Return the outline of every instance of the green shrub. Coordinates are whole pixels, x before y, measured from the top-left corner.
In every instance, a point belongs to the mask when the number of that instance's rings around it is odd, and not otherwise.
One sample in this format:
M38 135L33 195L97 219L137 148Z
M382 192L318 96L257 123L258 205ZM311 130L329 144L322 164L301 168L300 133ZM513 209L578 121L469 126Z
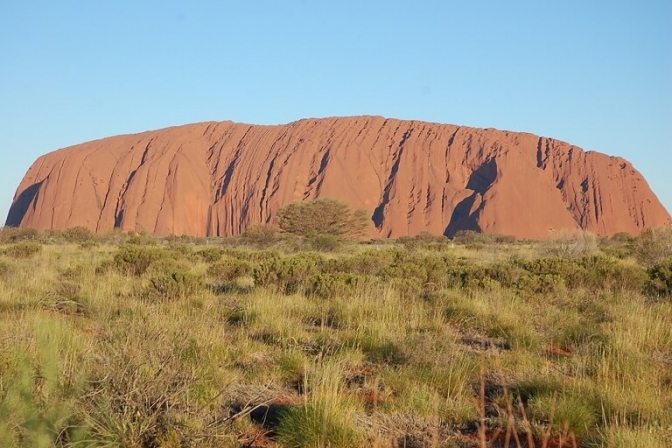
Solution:
M620 259L625 259L633 255L635 237L627 233L621 232L609 237L603 237L600 241L599 247L602 252L608 256Z
M523 277L519 283L518 290L529 294L537 294L546 295L562 293L566 291L566 283L564 278L558 274L538 274L540 275Z
M562 231L549 240L545 243L544 252L549 255L556 257L571 259L593 254L598 250L598 241L595 235L586 231L580 230L578 231Z
M71 227L60 232L61 237L68 243L75 243L80 244L85 243L90 241L94 238L94 234L89 228L82 226Z
M147 297L151 299L157 299L161 301L182 300L199 292L203 284L201 278L194 274L186 272L182 273L175 272L170 274L164 274L151 278L149 287Z
M528 274L524 269L514 264L506 262L508 263L498 263L485 267L485 271L484 274L489 278L496 281L504 287L516 287L521 278Z
M42 238L42 234L39 230L32 228L1 227L0 230L0 244L14 243L22 241L37 241Z
M267 247L278 241L279 230L275 225L261 223L263 224L254 224L245 229L243 234L243 238L246 243L254 245L258 247Z
M129 275L140 276L146 272L152 263L161 258L161 252L156 248L128 244L121 247L114 256L112 264L120 273Z
M638 266L628 265L616 259L602 256L587 256L578 260L578 264L584 269L584 274L581 280L581 286L595 290L603 289L612 291L621 289L633 291L640 291L644 288L647 278L646 272Z
M313 250L324 252L332 252L336 251L342 247L343 243L342 238L336 235L322 233L318 234L310 234L307 238L308 243Z
M460 230L455 233L452 239L454 243L465 245L470 244L481 243L485 242L484 234L473 230Z
M153 236L146 234L140 234L136 235L131 235L126 242L127 245L150 246L154 246L158 244L157 238Z
M365 277L354 274L342 273L318 273L309 277L306 282L304 288L304 293L308 295L328 299L344 296L349 296L355 293L358 287L365 281Z
M672 258L668 258L667 260L655 265L648 270L649 280L648 279L647 289L650 294L660 296L664 296L668 297L672 296Z
M224 255L228 257L252 263L257 263L275 259L279 259L281 255L278 251L270 250L247 250L235 248L226 248L224 251Z
M448 269L446 279L446 286L460 288L481 288L485 286L487 282L487 275L485 267L477 265L461 263L458 263Z
M169 252L165 252L161 250L156 260L152 261L146 272L152 276L164 274L170 274L174 272L188 272L191 268L191 264L188 260L173 258Z
M240 260L231 258L227 258L210 266L207 271L208 276L217 282L221 283L230 282L238 278L250 275L252 271L252 267L250 263Z
M25 241L17 243L6 248L2 252L2 254L8 257L18 259L24 259L31 258L40 253L42 249L42 245L38 243Z
M393 253L393 259L388 265L383 267L378 271L378 275L385 280L396 279L413 279L418 280L422 285L431 284L435 286L444 286L462 282L455 279L455 269L460 269L459 265L454 263L453 258L449 256L437 256L434 254L423 255L419 254L411 254L405 251Z
M398 293L400 298L413 300L423 296L426 284L417 278L394 278L389 283L392 287Z
M398 238L397 242L405 247L408 251L425 250L440 250L450 242L444 235L435 235L428 232L423 232L415 236L407 236Z
M330 273L340 272L367 275L381 275L381 270L394 262L397 250L368 250L349 257L345 256L323 260L320 264L320 268L321 272Z
M580 286L585 278L586 274L585 269L574 261L565 258L557 257L548 257L530 260L515 260L518 265L530 273L536 275L555 275L561 278L567 286L571 288Z
M455 233L452 239L454 243L470 246L482 247L483 245L500 244L512 244L517 242L517 238L513 235L491 234L487 234L472 230L460 230Z
M400 260L384 268L380 271L380 275L384 280L401 279L415 279L419 281L423 284L426 283L428 277L427 272L427 267L423 265L421 261L410 259L406 259L404 260Z
M180 242L168 245L168 247L162 249L162 258L171 258L177 260L182 260L187 261L191 263L197 263L200 259L199 255L193 251L192 246L185 244Z
M633 240L632 244L634 253L638 261L646 267L651 267L661 263L666 259L672 258L672 226L667 226L646 230Z
M224 249L217 247L208 247L197 250L196 254L199 258L208 263L213 263L218 261L222 258L224 254Z
M253 269L253 276L256 286L270 286L275 287L287 294L297 292L304 283L306 279L319 272L318 268L318 264L322 259L319 255L307 253L303 253L289 257L265 260Z

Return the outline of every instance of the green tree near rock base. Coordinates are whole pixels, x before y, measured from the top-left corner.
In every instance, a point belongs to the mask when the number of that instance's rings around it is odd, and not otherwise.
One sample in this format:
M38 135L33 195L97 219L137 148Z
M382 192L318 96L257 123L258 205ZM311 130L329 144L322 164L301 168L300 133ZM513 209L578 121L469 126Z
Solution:
M295 202L280 209L278 213L278 220L280 228L286 232L302 236L325 235L331 235L346 239L359 239L366 235L370 225L369 213L365 209L352 210L349 204L332 198L324 198L305 202Z

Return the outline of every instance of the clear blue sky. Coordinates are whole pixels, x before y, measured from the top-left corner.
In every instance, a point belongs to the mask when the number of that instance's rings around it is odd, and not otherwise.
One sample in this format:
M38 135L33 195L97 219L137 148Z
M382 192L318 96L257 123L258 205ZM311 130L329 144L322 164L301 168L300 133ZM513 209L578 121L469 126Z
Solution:
M644 175L669 211L672 207L672 4L670 0L626 1L513 1L276 0L258 1L69 1L1 0L0 13L0 221L4 221L16 187L30 164L40 155L62 147L102 137L200 121L225 120L254 123L286 123L300 118L366 114L531 132L629 159Z

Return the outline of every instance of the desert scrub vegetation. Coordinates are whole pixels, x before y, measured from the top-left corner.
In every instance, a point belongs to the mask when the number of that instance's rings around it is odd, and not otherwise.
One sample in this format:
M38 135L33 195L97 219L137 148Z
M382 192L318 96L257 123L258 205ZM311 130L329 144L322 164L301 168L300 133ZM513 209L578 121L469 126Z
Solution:
M666 447L672 445L672 336L671 263L652 244L661 234L590 240L590 251L550 250L556 242L539 243L470 233L458 234L454 240L427 235L393 241L349 242L340 238L338 250L316 250L309 241L279 238L270 227L237 239L160 238L119 234L93 235L81 229L56 233L9 229L0 230L0 447L477 447L489 446Z

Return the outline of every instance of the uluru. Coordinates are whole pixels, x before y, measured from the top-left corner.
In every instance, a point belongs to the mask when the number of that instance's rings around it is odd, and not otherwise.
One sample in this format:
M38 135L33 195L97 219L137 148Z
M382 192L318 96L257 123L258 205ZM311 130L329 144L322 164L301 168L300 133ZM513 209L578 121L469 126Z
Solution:
M80 225L99 232L114 229L163 235L228 236L239 234L254 223L273 223L279 208L292 202L328 197L344 200L354 208L365 208L371 215L371 237L396 237L426 232L451 236L461 229L511 235L521 238L544 239L559 231L584 229L599 235L611 235L622 232L636 234L648 228L671 224L672 220L641 174L627 160L580 148L561 141L532 134L368 116L300 120L286 125L252 125L229 122L207 122L106 138L54 151L35 160L17 190L5 225L43 229L64 229Z

